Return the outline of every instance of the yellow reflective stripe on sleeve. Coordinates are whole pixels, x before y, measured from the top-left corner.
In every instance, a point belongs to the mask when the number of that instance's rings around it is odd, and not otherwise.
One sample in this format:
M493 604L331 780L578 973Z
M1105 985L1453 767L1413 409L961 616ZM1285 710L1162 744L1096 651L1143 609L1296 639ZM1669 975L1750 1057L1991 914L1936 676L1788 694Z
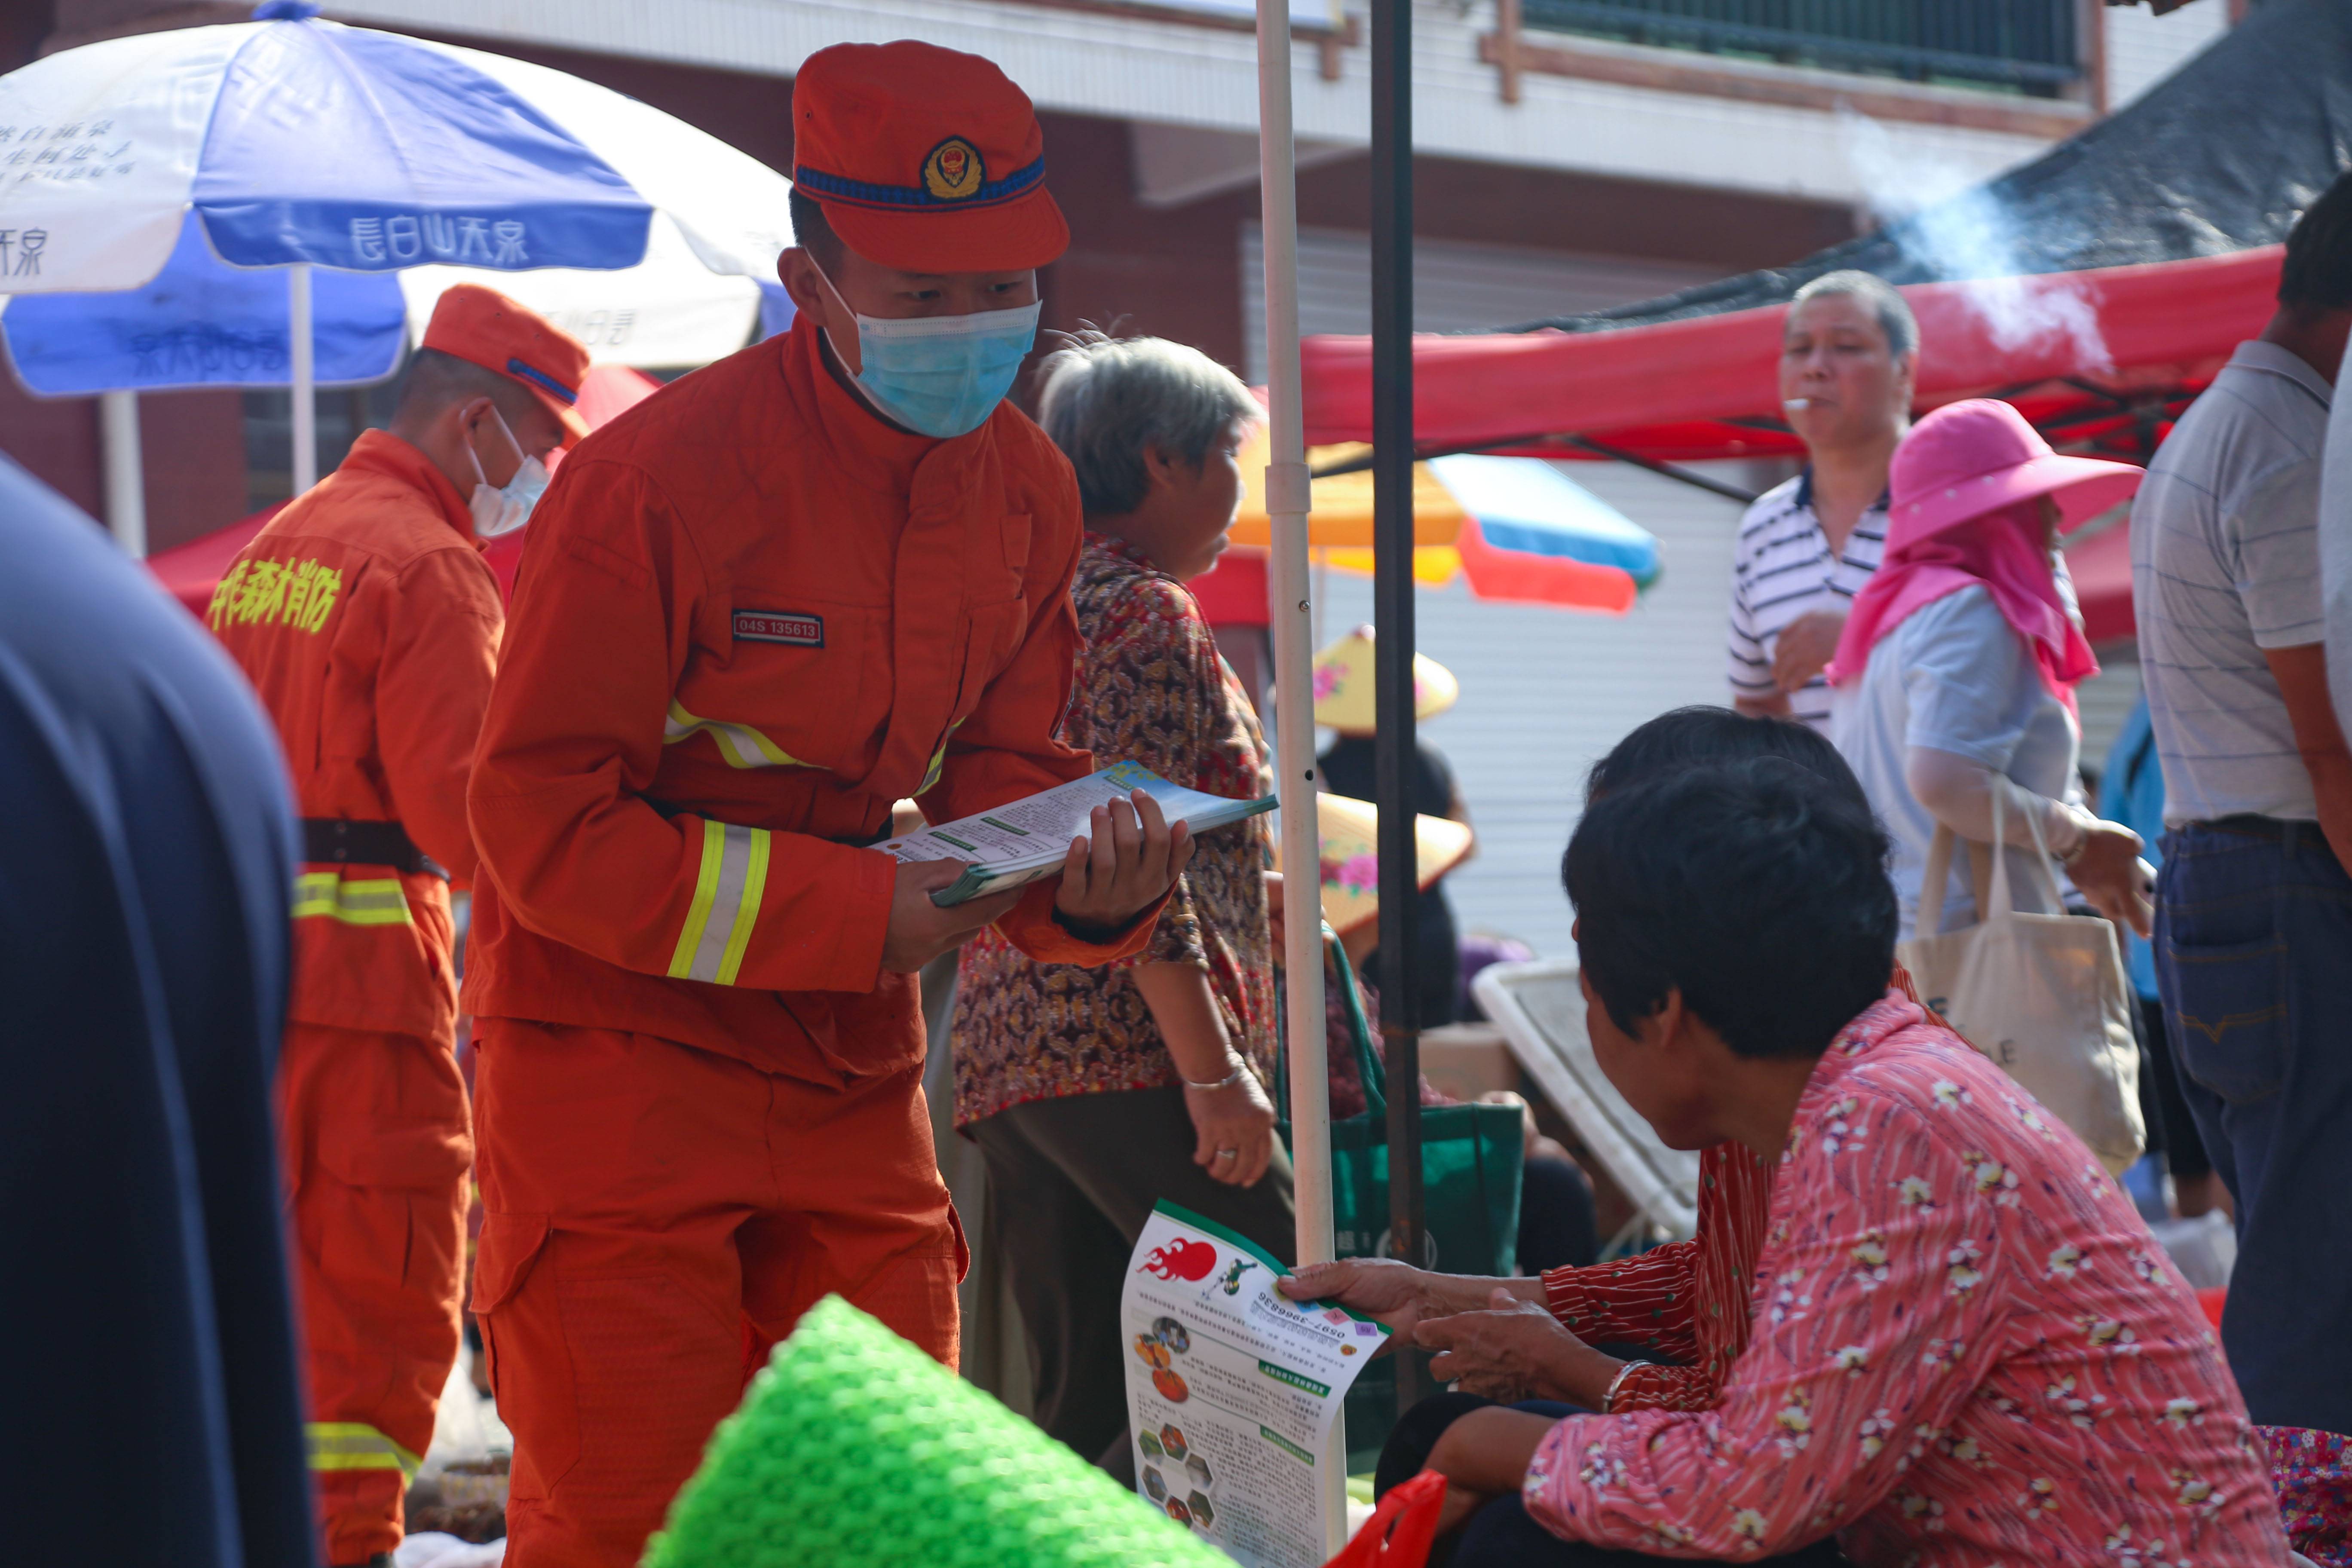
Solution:
M734 985L747 947L757 921L769 865L771 836L767 830L750 830L750 850L743 885L730 933L719 962L716 977L718 984ZM730 828L730 832L748 831Z
M787 753L751 726L698 718L673 699L664 725L664 745L680 744L698 732L709 732L722 759L731 767L746 769L777 766L813 766Z
M301 873L296 878L292 918L329 918L352 926L412 925L413 920L402 883L397 879L344 879L335 871Z
M771 832L706 820L696 892L667 972L670 977L733 984L757 920L770 859Z
M372 1426L358 1423L306 1423L305 1431L309 1467L313 1471L363 1469L398 1470L404 1478L413 1478L421 1467L421 1458Z
M707 819L703 823L704 836L695 894L667 973L672 978L688 978L696 952L704 934L719 875L724 825Z

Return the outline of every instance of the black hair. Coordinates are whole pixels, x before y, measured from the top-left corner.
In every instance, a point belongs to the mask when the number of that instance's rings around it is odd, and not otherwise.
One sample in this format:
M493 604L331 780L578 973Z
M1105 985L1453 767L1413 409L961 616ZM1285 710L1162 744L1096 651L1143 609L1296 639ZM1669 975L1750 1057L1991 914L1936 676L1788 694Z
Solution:
M2352 173L2341 176L2303 212L2287 237L2277 297L2280 305L2305 312L2352 309Z
M1611 790L1585 812L1566 853L1562 877L1577 913L1579 963L1612 1020L1629 1035L1678 990L1688 1011L1713 1028L1735 1054L1750 1058L1816 1056L1886 987L1894 963L1898 913L1883 829L1851 790L1784 757L1768 756L1733 763L1696 764L1637 786Z
M1766 756L1780 756L1823 778L1868 811L1867 796L1843 757L1829 741L1807 724L1778 718L1745 715L1727 708L1697 704L1668 711L1635 728L1590 770L1586 788L1587 808L1607 794L1649 782L1696 764L1735 762Z
M837 273L845 247L826 218L822 205L794 186L789 193L788 205L796 245L809 252L830 278Z

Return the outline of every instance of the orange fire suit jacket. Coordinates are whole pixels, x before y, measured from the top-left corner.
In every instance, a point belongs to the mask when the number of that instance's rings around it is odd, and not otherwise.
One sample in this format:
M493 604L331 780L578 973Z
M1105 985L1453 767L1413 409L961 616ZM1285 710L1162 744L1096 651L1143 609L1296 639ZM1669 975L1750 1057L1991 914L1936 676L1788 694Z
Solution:
M464 807L472 747L490 690L503 616L495 578L481 558L466 500L419 449L383 430L369 430L332 475L276 515L231 566L214 594L205 619L255 686L277 726L304 817L401 822L418 847L465 884L476 867ZM457 1016L448 884L430 874L400 874L391 867L305 863L298 882L294 921L296 969L289 1016L295 1021L449 1040Z
M593 434L569 456L533 518L470 787L471 825L483 856L465 992L472 1014L655 1034L827 1087L909 1066L924 1049L914 978L880 972L896 862L877 850L894 800L913 796L933 822L978 812L1084 774L1091 758L1056 741L1081 643L1068 594L1083 531L1074 475L1040 430L1008 404L972 434L945 441L890 430L822 365L816 328L805 322L685 378ZM1048 880L999 923L1014 943L1045 962L1100 963L1140 948L1150 915L1101 947L1081 943L1054 921Z

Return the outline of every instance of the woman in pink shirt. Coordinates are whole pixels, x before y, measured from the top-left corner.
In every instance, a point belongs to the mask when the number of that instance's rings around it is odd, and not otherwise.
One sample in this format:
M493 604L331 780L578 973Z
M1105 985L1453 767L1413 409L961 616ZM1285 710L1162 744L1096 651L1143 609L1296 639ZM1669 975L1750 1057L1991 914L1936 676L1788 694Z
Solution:
M1619 1561L1618 1552L1748 1563L1834 1539L1853 1563L1990 1566L1997 1563L2284 1564L2278 1510L2238 1395L2196 1303L2116 1184L2063 1126L1918 1005L1886 989L1896 920L1882 830L1835 787L1788 763L1769 760L1694 770L1601 799L1582 819L1566 858L1593 1047L1602 1070L1671 1145L1696 1149L1730 1139L1778 1163L1750 1310L1754 1327L1711 1409L1566 1417L1495 1405L1464 1413L1436 1438L1428 1464L1448 1476L1454 1568L1538 1568ZM1490 1310L1398 1325L1440 1353L1433 1371L1475 1392L1521 1397L1580 1389L1580 1361L1597 1356L1543 1307L1498 1291ZM1382 1296L1381 1267L1343 1263L1301 1272L1297 1291L1347 1298Z

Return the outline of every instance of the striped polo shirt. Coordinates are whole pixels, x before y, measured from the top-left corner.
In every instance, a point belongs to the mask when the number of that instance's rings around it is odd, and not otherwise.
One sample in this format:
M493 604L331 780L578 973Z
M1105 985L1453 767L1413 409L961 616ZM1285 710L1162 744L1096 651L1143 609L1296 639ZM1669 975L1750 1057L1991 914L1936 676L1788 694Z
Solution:
M1749 509L1740 523L1735 550L1728 652L1729 682L1735 698L1765 699L1772 693L1771 663L1779 634L1800 616L1816 609L1845 610L1880 565L1887 527L1888 497L1883 493L1857 520L1842 552L1832 552L1813 510L1811 468L1762 495ZM1818 673L1790 699L1793 717L1827 734L1830 716L1830 692L1825 679Z

